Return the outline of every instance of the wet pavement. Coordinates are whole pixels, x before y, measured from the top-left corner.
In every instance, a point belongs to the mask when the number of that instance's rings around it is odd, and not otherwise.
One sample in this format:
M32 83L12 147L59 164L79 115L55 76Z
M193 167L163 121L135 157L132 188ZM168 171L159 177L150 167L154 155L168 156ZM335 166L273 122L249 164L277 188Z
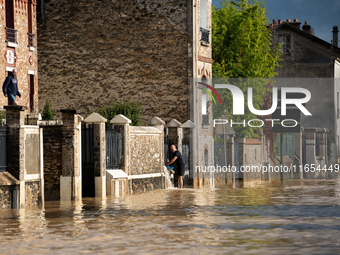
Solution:
M332 180L293 180L249 185L241 188L177 189L161 190L114 199L101 200L87 197L80 203L46 202L44 210L40 208L21 210L0 210L0 254L67 254L84 253L123 254L127 253L150 254L159 253L163 254L184 253L194 254L215 253L242 254L340 254L340 178Z

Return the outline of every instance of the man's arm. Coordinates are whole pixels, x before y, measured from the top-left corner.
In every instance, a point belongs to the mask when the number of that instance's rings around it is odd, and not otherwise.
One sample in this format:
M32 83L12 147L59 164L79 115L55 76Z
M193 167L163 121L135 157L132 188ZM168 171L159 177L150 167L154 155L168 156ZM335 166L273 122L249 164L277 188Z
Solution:
M4 94L6 98L7 96L7 86L8 86L10 81L9 77L6 77L5 81L3 85L3 89L2 87L3 91Z
M177 157L175 157L177 156L173 157L173 159L166 163L165 166L171 165L172 164L176 161Z

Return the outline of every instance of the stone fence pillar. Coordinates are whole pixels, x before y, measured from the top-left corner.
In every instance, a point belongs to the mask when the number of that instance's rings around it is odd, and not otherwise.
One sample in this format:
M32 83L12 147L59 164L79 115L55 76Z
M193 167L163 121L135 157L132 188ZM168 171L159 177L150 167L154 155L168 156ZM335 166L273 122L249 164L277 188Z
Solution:
M76 114L76 110L70 109L61 110L63 122L62 131L62 175L60 178L60 199L63 201L80 201L82 197L81 164L81 122L83 119L81 116Z
M106 150L105 123L108 121L98 113L93 113L84 120L85 123L93 123L94 125L93 137L94 141L94 154L95 187L95 197L100 197L105 200L106 196Z
M129 141L129 136L130 130L129 132L129 127L132 121L123 115L119 114L110 121L110 122L114 127L116 129L120 131L122 136L122 155L120 165L120 169L124 171L127 175L130 175L130 167L129 156L130 152ZM124 190L128 190L132 191L132 185L129 190L128 183L127 181L126 184L126 189ZM131 181L130 184L131 186Z
M158 117L153 117L150 121L148 125L151 126L153 126L160 130L162 133L162 135L160 137L160 144L163 144L161 147L161 161L162 159L161 168L162 166L161 172L163 172L164 164L164 129L165 122L161 119Z
M194 167L195 169L194 162L194 148L193 144L194 138L194 131L196 127L196 125L191 121L189 120L185 122L182 127L183 129L183 139L189 142L189 158L188 162L189 176L188 185L193 185L194 183ZM183 149L183 143L182 145L182 151Z
M19 181L19 190L15 190L13 193L13 208L21 208L39 205L44 202L43 159L42 130L37 126L24 126L25 114L24 112L28 107L12 105L14 106L5 106L6 112L6 118L7 128L6 132L7 138L7 143L6 147L7 153L7 171Z
M245 136L239 136L241 137L236 137L236 142L240 143L239 144L239 150L238 154L239 162L239 168L245 165L245 160L244 147L246 139ZM239 179L243 179L244 177L244 173L238 170L238 177Z
M304 128L305 133L306 145L306 164L310 165L311 164L315 164L316 148L315 150L316 140L316 128Z

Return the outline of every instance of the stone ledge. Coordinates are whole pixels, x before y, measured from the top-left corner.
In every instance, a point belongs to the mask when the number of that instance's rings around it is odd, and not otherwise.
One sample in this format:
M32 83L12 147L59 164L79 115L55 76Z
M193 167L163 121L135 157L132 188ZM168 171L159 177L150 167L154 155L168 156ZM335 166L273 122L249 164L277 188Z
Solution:
M18 180L9 173L10 172L4 171L6 172L0 172L0 186L4 186L17 185L19 184L19 180Z
M145 127L135 126L131 126L130 129L130 133L131 135L138 134L146 134L144 135L151 134L160 134L163 132L158 129L154 127Z
M11 110L24 111L28 109L26 106L16 105L7 105L9 106L4 106L4 109L7 110Z

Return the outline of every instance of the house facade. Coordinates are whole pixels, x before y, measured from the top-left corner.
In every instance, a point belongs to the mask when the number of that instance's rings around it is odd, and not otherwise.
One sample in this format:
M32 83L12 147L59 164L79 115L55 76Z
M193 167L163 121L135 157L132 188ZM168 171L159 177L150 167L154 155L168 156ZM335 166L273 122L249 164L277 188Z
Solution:
M37 112L39 108L38 101L38 78L37 45L37 41L36 34L37 30L36 23L37 19L36 10L37 3L36 0L4 0L0 2L0 15L2 22L0 25L2 29L0 33L1 43L0 44L2 55L0 66L1 73L0 78L2 82L4 81L9 72L16 68L17 72L19 92L21 93L22 97L21 99L17 98L19 104L28 107L28 112ZM0 98L0 108L8 104L7 98L2 95Z
M84 0L69 1L61 0L38 0L39 85L39 98L42 106L48 98L52 110L71 108L76 109L79 114L85 115L112 100L117 101L126 99L141 102L144 110L142 119L146 124L154 115L169 123L173 118L182 123L191 120L195 126L190 135L191 153L191 169L196 165L205 164L213 165L212 114L208 114L212 109L207 106L210 97L197 88L197 79L208 79L212 77L211 40L211 0L156 0L116 0L112 1ZM191 170L191 176L196 174Z
M274 43L281 43L283 61L280 67L276 69L278 81L275 86L280 87L300 87L308 89L311 94L311 99L305 106L313 116L307 116L301 113L301 122L303 137L297 134L295 150L298 157L302 157L299 139L304 139L305 145L301 144L305 150L309 151L310 155L305 155L305 159L311 163L318 160L321 156L323 162L334 165L339 162L340 152L340 110L340 101L339 97L340 89L340 49L338 43L338 26L329 29L333 34L329 43L315 36L315 31L307 21L302 25L296 18L292 23L289 19L284 22L275 20L268 26L272 31ZM327 142L324 133L328 133L329 138ZM328 142L328 152L323 148L327 147ZM308 150L309 144L313 150Z

